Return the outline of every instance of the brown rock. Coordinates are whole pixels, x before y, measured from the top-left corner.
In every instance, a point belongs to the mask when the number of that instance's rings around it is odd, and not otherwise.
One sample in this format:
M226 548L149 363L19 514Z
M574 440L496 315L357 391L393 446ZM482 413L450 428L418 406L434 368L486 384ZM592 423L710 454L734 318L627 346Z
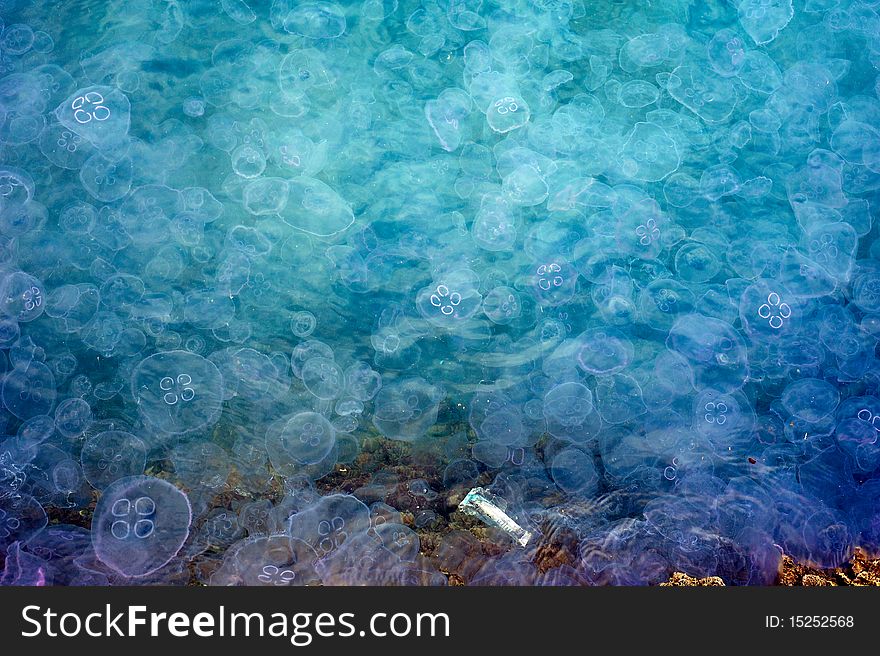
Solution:
M661 587L711 587L726 586L720 577L715 576L698 579L687 575L681 572L674 572L667 582L660 584Z

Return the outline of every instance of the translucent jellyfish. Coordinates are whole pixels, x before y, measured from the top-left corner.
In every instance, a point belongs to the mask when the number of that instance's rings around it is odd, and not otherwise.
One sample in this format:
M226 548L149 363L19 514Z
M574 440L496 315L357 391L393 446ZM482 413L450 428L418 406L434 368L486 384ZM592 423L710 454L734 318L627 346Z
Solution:
M826 508L822 508L807 518L804 522L802 531L803 543L809 553L808 559L817 566L823 568L836 568L851 560L854 545L853 536L845 516L839 511Z
M477 245L486 250L494 252L512 250L516 240L517 233L515 216L511 204L506 197L488 193L481 201L481 206L475 217L472 227L472 236Z
M386 437L390 439L413 442L423 436L436 421L442 396L440 389L421 378L415 377L401 379L383 386L374 399L373 425Z
M517 206L530 207L542 204L548 198L548 186L538 169L530 165L522 165L515 169L503 178L502 185L502 192L510 204Z
M336 431L326 418L314 412L301 412L288 420L281 431L280 445L284 453L300 464L307 465L313 465L319 463L329 454L336 442Z
M695 310L697 301L693 293L681 283L672 278L661 278L651 282L641 290L639 298L639 306L646 323L655 329L668 330L678 317L685 315Z
M733 29L725 28L715 33L707 45L707 54L711 67L715 72L724 77L735 76L743 66L746 54L745 45L737 33Z
M430 100L426 102L424 111L429 124L443 149L448 152L452 152L458 149L464 137L463 132L463 124L467 119L473 107L473 100L463 90L455 88L443 90L436 100Z
M291 318L291 332L296 336L303 339L309 337L314 331L317 325L317 320L314 314L308 311L297 311Z
M46 527L48 522L47 515L38 501L27 494L19 494L0 498L0 553L5 553L9 546L14 542L26 543Z
M0 281L0 314L10 317L19 323L27 323L40 317L45 310L44 301L44 286L42 282L27 273L19 271L6 274Z
M126 196L131 189L133 178L133 163L131 158L127 156L115 159L110 159L100 152L96 152L85 162L80 170L80 179L86 191L93 197L101 202L108 203L119 200Z
M243 206L247 212L256 216L276 215L282 212L287 203L288 187L285 179L262 177L253 180L246 185L243 192Z
M181 490L166 481L148 476L133 476L116 480L105 488L95 508L92 523L92 541L98 560L125 577L141 577L153 573L170 562L179 551L188 537L192 513L188 498Z
M205 490L211 492L217 492L223 489L229 477L231 464L228 453L220 446L212 442L204 440L197 440L177 443L171 450L168 457L173 464L176 480L192 493L199 490Z
M283 18L283 28L286 32L314 39L336 39L346 32L346 20L345 13L342 7L336 3L322 2L307 2L305 3L294 3L294 7Z
M101 300L105 305L118 310L124 310L136 304L144 296L145 288L142 280L136 276L128 274L115 274L106 279L102 284L99 290Z
M304 541L315 550L320 558L324 558L335 551L347 541L369 530L371 525L369 508L353 496L342 494L334 494L322 497L313 505L293 515L289 523L289 533L291 537Z
M235 313L235 301L226 294L217 289L195 289L187 294L184 301L184 316L185 320L197 327L208 328L217 328L227 325L233 320Z
M595 411L592 392L585 385L575 382L566 382L552 388L543 397L543 413L547 423L547 429L550 434L557 438L576 443L583 443L597 435L601 425L599 415Z
M678 169L680 162L679 150L675 142L664 129L652 123L639 122L635 125L618 153L620 170L622 174L631 179L646 182L658 182Z
M288 181L289 192L287 205L281 215L285 223L308 234L321 238L333 237L346 230L354 221L354 215L350 205L329 186L317 179L301 176Z
M630 376L618 373L598 378L596 386L596 408L603 421L612 425L626 422L648 411L643 399L642 389L638 382Z
M849 223L839 222L827 224L817 225L806 234L807 250L810 258L829 273L839 282L844 283L848 282L853 266L853 261L858 245L858 235L853 227Z
M262 150L250 144L244 144L233 151L230 156L232 168L236 174L242 178L250 180L257 178L264 172L267 162ZM254 204L256 204L260 191L264 191L266 187L261 187L252 193L255 197Z
M515 406L506 406L486 414L475 427L478 437L490 443L507 446L521 444L525 434L525 430L521 411ZM473 412L470 419L472 425L474 425L475 419Z
M2 318L0 321L0 349L4 349L10 347L19 339L20 333L20 328L17 322L8 318Z
M55 115L60 124L73 132L86 139L100 149L107 150L121 147L128 136L131 106L127 97L118 89L105 86L92 86L77 90L56 108Z
M489 320L498 325L508 325L520 317L522 313L522 305L519 294L516 290L510 287L503 286L494 287L483 299L483 311L489 319Z
M7 410L20 419L26 420L36 416L49 414L54 405L56 397L56 382L52 372L44 363L33 361L17 366L5 374L0 389L0 395Z
M574 297L577 285L578 271L574 266L561 257L556 257L550 260L534 264L532 269L531 284L532 292L539 304L543 306L555 307L568 302Z
M758 50L750 50L745 53L741 67L738 73L738 77L746 87L752 91L766 95L770 95L782 85L783 81L782 73L774 60L765 53ZM755 110L749 116L750 121L757 130L760 125L764 132L771 133L776 132L776 129L768 129L780 119L768 110Z
M668 348L686 358L694 369L697 387L711 387L723 391L731 391L741 388L749 374L748 352L742 338L730 324L722 320L708 317L698 314L688 314L678 319L670 330L666 343Z
M745 396L739 392L723 392L709 388L701 391L693 405L693 426L698 433L709 440L722 451L738 447L741 440L750 436L756 422L755 413Z
M98 433L87 438L83 445L80 460L85 478L92 486L99 490L106 488L111 483L119 479L143 474L146 463L146 447L141 439L125 431L109 430Z
M687 64L678 67L672 72L667 83L667 89L673 98L699 116L708 123L719 123L728 119L734 111L739 99L734 81L720 76L709 67L695 64Z
M372 369L367 363L359 361L348 367L345 371L345 394L362 403L366 402L374 398L382 388L382 377L380 373Z
M40 134L38 145L40 150L52 164L68 170L78 170L93 153L95 148L88 140L62 125L54 122L47 125Z
M274 586L306 586L320 584L320 578L314 568L317 555L313 548L301 540L283 535L272 535L249 538L232 546L225 554L222 567L211 577L211 585Z
M578 344L576 354L577 364L585 372L595 375L610 375L621 371L629 366L634 356L634 348L630 340L622 333L614 328L606 327L589 329L574 339Z
M722 265L709 245L695 241L689 241L680 247L676 253L674 262L677 275L684 281L692 283L701 283L708 282L720 272Z
M880 271L866 271L857 275L853 281L852 302L858 307L866 312L876 312L880 311Z
M630 80L621 85L617 94L617 99L620 104L628 108L643 108L656 102L659 98L660 93L656 86L643 80Z
M313 48L294 49L282 59L278 71L279 88L286 97L299 98L311 92L332 87L336 82L336 76L325 55L320 50Z
M489 126L494 132L503 134L522 127L529 121L531 114L530 108L523 98L515 93L498 97L490 103L486 113Z
M577 494L589 499L597 490L600 478L595 466L592 456L576 448L569 447L560 451L553 458L550 470L553 480L562 491L568 494Z
M303 365L299 376L307 390L317 398L321 400L331 400L339 397L343 390L345 382L342 369L331 358L315 357L306 361Z
M442 328L455 329L475 315L481 307L482 297L479 291L479 277L469 269L460 269L441 275L430 285L419 291L416 298L416 307L423 318L433 325Z
M244 0L221 0L221 7L226 15L229 16L232 20L241 25L246 25L251 23L256 19L256 15Z
M774 40L782 29L786 27L794 15L792 0L742 0L738 6L739 21L743 28L757 45L765 44Z
M753 339L774 340L797 331L800 320L800 304L790 291L774 281L762 280L750 286L743 291L739 305L740 317L745 331L751 335Z
M618 218L615 231L619 248L625 253L636 256L642 259L655 259L663 248L663 235L667 228L667 219L657 203L652 200L642 200L635 203Z
M815 422L832 414L839 403L840 395L835 386L824 380L812 378L807 378L792 382L785 388L780 399L784 408L793 416L811 422Z
M55 426L57 431L65 437L70 438L80 437L89 427L93 420L93 416L91 408L87 402L81 398L75 397L63 401L59 403L55 411Z
M131 393L143 418L151 425L164 433L183 434L214 424L219 418L222 411L223 391L222 376L215 365L201 356L181 350L155 353L144 359L134 368L131 379Z
M332 348L320 340L310 339L297 345L293 350L291 360L293 374L300 379L303 365L310 359L317 357L333 360L334 356Z

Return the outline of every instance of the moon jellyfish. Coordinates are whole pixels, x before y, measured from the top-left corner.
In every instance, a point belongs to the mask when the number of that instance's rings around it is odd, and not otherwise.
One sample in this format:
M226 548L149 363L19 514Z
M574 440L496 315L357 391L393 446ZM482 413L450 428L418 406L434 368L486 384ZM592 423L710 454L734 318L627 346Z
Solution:
M571 494L576 494L588 497L595 493L599 483L600 478L593 461L593 457L576 448L568 447L556 454L552 461L550 469L553 480L562 491Z
M291 331L295 336L303 339L309 337L314 331L317 325L317 320L314 314L308 311L298 311L291 318Z
M543 413L547 423L547 431L553 436L566 441L582 444L591 438L596 436L601 426L599 415L595 411L592 392L584 384L573 382L566 382L552 388L543 397Z
M134 476L118 479L105 488L95 508L92 523L92 542L98 559L113 570L128 578L145 576L159 570L175 557L188 537L192 514L188 498L181 490L166 481L148 476Z
M338 4L326 2L307 2L305 3L295 3L295 7L283 19L283 27L286 32L313 39L336 39L346 32L346 18L343 8Z
M373 423L378 430L389 439L412 442L423 436L436 421L441 397L441 390L420 377L401 379L383 387L374 399Z
M180 350L155 353L141 361L134 369L131 378L131 393L137 404L141 416L153 427L167 434L183 434L214 424L219 418L222 411L223 383L221 374L213 363L199 355Z
M337 398L343 392L344 378L342 369L330 358L315 357L308 360L304 363L300 371L299 376L307 390L317 398L321 400L331 400Z
M46 513L38 501L27 494L17 494L12 496L0 497L0 553L5 553L8 547L14 542L26 543L35 536L47 526L48 520Z
M91 408L87 402L79 397L75 397L61 402L57 407L55 411L55 425L58 432L65 437L70 438L78 437L86 431L93 421L93 417Z
M0 388L0 396L6 409L19 419L26 420L39 415L46 415L54 407L56 396L56 385L53 373L44 363L33 361L16 367L7 373L3 379Z
M105 488L117 479L143 474L146 463L146 448L142 440L128 432L115 430L108 430L89 437L83 444L80 460L86 480L94 487L100 490Z
M100 149L120 148L129 132L131 106L127 97L120 90L105 86L92 86L77 90L56 108L55 116L62 125L87 140Z
M743 28L757 45L762 45L775 40L780 31L786 27L794 15L792 0L742 0L738 6L738 12L740 23Z
M596 328L584 332L575 339L578 344L576 356L579 367L586 372L595 375L610 375L623 370L632 362L634 355L634 347L628 338L618 330L611 328Z
M628 178L644 182L659 182L677 170L680 163L679 150L674 140L660 127L651 123L640 122L636 124L619 151L620 171Z
M330 238L346 230L354 221L354 215L350 205L335 191L325 183L317 179L301 176L288 181L288 201L284 209L280 214L283 221L292 227L319 238Z
M336 441L336 431L326 418L314 412L302 412L293 416L285 423L278 436L277 444L267 444L271 458L288 457L301 464L306 465L316 464L322 461L332 450Z
M811 378L791 382L782 393L781 401L786 410L796 417L812 422L817 421L833 413L838 404L840 396L836 388L827 381Z
M416 306L419 312L428 322L437 327L453 329L459 327L464 322L474 316L481 307L482 297L478 290L479 280L476 274L468 269L460 269L436 278L433 283L419 292L416 299Z
M303 541L316 551L319 557L323 558L335 551L347 541L370 529L371 525L369 508L353 496L342 494L332 494L321 498L313 505L295 514L290 518L288 531L291 537Z
M499 97L492 100L486 112L489 127L495 132L503 134L522 127L528 122L531 116L531 111L528 105L522 97L516 94L511 94Z
M320 578L314 568L317 556L314 549L302 540L284 535L249 537L231 546L225 554L221 568L211 576L211 585L274 586L304 586L321 584Z

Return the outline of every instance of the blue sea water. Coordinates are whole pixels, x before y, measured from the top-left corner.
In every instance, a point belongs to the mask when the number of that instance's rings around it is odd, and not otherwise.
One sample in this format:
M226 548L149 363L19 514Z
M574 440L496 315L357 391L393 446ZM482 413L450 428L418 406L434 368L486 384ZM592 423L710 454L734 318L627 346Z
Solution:
M448 583L540 585L656 584L676 571L754 586L773 583L782 553L827 568L845 563L855 547L880 550L880 243L874 221L880 197L880 2L873 0L367 0L361 2L217 0L1 0L0 5L0 570L2 584L443 585Z

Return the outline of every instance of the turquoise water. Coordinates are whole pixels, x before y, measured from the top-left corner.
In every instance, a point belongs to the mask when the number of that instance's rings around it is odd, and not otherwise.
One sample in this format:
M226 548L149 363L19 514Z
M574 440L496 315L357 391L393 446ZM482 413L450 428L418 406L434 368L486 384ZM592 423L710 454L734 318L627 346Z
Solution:
M874 224L880 186L880 3L866 0L616 1L248 2L242 0L122 2L0 2L0 547L6 584L147 584L655 584L674 571L720 576L729 584L771 584L782 552L826 568L842 564L856 547L880 548L880 362L880 259Z

